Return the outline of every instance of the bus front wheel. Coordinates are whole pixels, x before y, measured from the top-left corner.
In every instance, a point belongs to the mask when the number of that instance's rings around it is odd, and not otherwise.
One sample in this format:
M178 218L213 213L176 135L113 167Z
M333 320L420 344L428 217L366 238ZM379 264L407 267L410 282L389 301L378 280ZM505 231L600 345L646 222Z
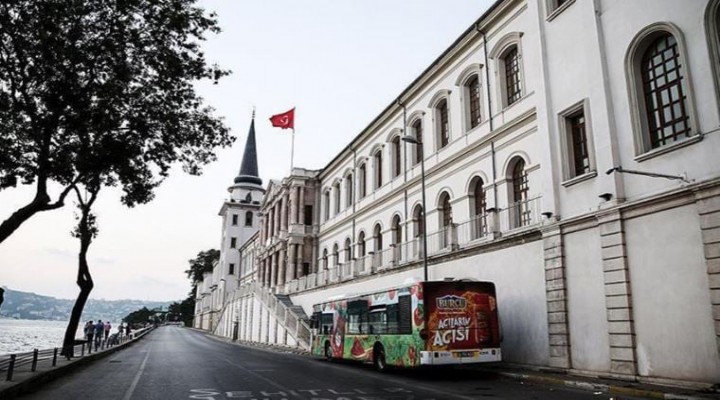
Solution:
M332 359L332 353L331 346L329 342L327 342L325 343L324 352L325 358L329 361L333 360Z
M380 372L386 371L387 367L384 348L381 344L377 344L373 351L373 364L376 370Z

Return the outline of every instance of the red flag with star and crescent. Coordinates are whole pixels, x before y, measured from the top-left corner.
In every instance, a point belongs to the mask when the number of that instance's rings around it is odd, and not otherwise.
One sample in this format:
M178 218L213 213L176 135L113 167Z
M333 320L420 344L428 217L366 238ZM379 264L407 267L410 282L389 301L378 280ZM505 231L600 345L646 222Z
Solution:
M269 119L273 127L279 127L283 129L294 129L294 115L295 107L287 112L271 116Z

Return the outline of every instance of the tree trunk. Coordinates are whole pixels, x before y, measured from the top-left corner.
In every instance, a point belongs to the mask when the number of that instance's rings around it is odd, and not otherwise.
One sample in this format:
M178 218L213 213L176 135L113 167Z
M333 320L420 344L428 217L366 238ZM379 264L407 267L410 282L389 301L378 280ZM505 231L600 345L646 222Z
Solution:
M64 337L62 354L69 359L74 356L75 337L83 310L90 293L94 285L89 270L86 257L87 251L87 246L79 255L79 267L77 283L80 288L80 292L73 307L68 325Z
M78 190L78 195L79 207L81 210L81 217L77 227L73 235L80 239L80 251L78 257L78 267L77 284L80 288L80 292L73 307L64 338L63 345L62 355L69 359L74 356L75 337L86 302L94 285L89 270L89 266L87 260L87 254L89 247L96 232L94 224L94 220L90 214L92 205L97 196L97 191L92 192L89 202L83 202Z

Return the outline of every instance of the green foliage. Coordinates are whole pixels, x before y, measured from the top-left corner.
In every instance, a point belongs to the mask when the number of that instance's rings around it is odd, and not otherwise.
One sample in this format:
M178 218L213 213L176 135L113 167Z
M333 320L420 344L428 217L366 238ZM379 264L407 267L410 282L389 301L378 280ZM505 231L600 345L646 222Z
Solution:
M150 322L154 322L155 318L155 312L144 307L140 309L132 312L123 318L123 321L130 324L141 324Z
M206 272L212 272L214 265L220 260L220 251L215 249L208 250L199 252L195 259L189 260L190 268L184 272L191 281L193 286L194 286L203 279L203 274Z
M195 92L195 84L202 80L216 81L230 72L208 64L200 47L207 33L219 33L216 17L195 6L196 0L64 0L16 0L0 4L0 149L0 189L37 182L37 193L33 202L16 212L0 226L0 243L36 212L61 207L65 196L74 185L83 184L87 187L118 186L123 190L122 202L129 207L152 200L154 190L168 174L171 166L178 161L189 174L199 174L203 165L215 160L214 148L229 146L234 139L224 124ZM53 204L47 192L47 181L55 181L66 188Z
M195 303L194 294L191 292L188 297L180 302L174 302L169 306L168 321L181 321L186 326L192 326L192 322L194 317L195 307Z

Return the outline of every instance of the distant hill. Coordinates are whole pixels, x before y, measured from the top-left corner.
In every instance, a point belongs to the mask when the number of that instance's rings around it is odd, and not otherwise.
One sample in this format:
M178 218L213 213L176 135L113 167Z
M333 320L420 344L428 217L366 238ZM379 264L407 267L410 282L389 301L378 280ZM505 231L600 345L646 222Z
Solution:
M0 317L39 320L68 320L75 300L59 299L52 297L39 295L34 293L17 291L5 288L4 301L0 307ZM101 320L119 321L128 314L144 307L151 309L167 309L171 301L164 302L133 300L99 300L89 299L86 303L81 321L102 319Z

